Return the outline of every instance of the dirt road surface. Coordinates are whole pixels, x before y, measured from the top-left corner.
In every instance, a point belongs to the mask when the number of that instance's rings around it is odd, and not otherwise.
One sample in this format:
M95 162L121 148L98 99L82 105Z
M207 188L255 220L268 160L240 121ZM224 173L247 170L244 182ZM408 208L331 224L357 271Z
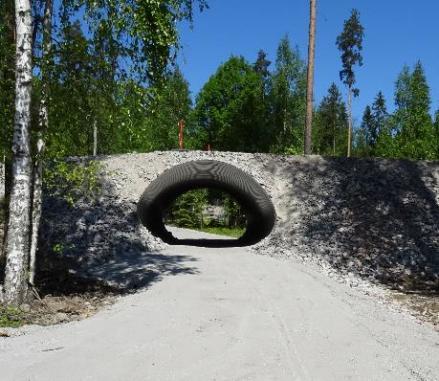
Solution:
M372 297L339 283L312 269L294 261L253 254L241 248L209 249L186 247L172 247L156 254L164 261L179 263L178 267L167 267L142 291L119 299L115 305L87 320L46 328L30 326L22 336L0 339L0 381L67 380L165 381L170 380L204 381L337 380L399 380L439 380L439 333L430 326L421 324L407 316L392 310Z

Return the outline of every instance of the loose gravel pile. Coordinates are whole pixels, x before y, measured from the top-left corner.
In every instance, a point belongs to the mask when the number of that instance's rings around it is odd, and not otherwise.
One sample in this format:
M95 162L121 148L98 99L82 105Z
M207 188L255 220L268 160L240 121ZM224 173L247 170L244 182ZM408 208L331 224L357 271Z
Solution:
M266 190L272 198L277 214L277 223L271 235L251 249L263 254L296 257L306 261L313 261L332 271L354 277L358 276L402 290L434 293L439 291L439 163L375 159L356 159L286 156L225 152L172 151L102 157L97 158L102 168L102 191L96 201L79 201L72 207L60 198L48 197L44 204L44 222L40 240L47 250L57 248L58 253L73 261L79 269L97 276L96 271L104 272L103 267L126 268L126 273L133 276L114 281L124 283L125 287L139 286L146 268L152 276L167 266L157 255L155 260L146 262L140 274L133 264L148 253L157 251L164 247L163 243L151 235L139 224L136 214L136 203L146 186L166 169L183 162L202 159L212 159L230 163L252 175ZM178 263L174 263L167 271L178 271ZM83 158L76 161L83 163L91 159Z

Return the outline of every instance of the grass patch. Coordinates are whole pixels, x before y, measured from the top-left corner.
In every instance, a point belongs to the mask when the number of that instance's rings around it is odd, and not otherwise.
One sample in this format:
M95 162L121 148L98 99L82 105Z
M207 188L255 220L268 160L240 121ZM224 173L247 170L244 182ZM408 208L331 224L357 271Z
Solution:
M15 328L19 327L24 324L24 319L23 312L17 308L0 306L0 328L4 328L9 327Z
M237 227L238 228L220 227L203 227L202 229L198 229L196 230L208 233L215 234L237 238L241 237L243 234L245 230L245 228L241 228Z

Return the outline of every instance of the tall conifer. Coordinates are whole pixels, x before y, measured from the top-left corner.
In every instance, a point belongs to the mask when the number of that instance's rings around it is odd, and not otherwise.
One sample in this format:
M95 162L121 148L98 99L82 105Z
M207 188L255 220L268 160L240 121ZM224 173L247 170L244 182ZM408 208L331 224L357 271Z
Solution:
M363 44L364 29L360 22L360 15L357 9L352 9L350 18L344 22L344 28L342 32L337 38L336 43L338 48L341 52L342 69L339 73L341 79L348 89L348 132L347 155L350 158L352 145L352 132L353 128L352 113L352 98L359 96L359 89L355 87L356 79L354 68L355 65L363 66L363 58L361 54Z

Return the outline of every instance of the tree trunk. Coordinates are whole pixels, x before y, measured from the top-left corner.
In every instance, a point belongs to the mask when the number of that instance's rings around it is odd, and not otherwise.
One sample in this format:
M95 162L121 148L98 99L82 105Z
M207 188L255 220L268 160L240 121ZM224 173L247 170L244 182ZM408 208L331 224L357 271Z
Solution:
M3 200L6 194L5 189L5 158L3 155L2 160L1 162L0 160L0 200Z
M43 172L42 159L38 157L34 167L33 178L33 188L32 211L31 236L30 248L29 269L29 284L34 285L35 274L36 264L36 255L38 247L38 237L40 222L42 211L42 170Z
M4 247L4 241L6 229L6 221L5 217L6 217L4 210L5 210L5 205L6 201L5 200L6 193L5 189L5 159L4 154L0 163L0 217L1 215L0 222L0 267L3 263Z
M25 296L27 289L27 283L26 272L28 263L29 249L31 198L31 181L32 169L30 149L30 137L29 137L31 117L32 65L32 37L33 33L31 7L30 0L16 0L15 8L17 36L16 53L16 91L13 141L12 182L9 211L8 234L6 242L6 252L7 256L5 274L4 299L7 304L19 305Z
M304 154L308 155L312 153L312 129L313 107L313 96L314 76L315 54L315 44L316 22L316 0L310 0L310 13L309 36L308 58L307 77L307 84L306 107L306 113L304 141Z
M93 124L93 156L96 156L97 154L97 147L98 143L97 140L98 136L98 132L96 120L95 120Z
M347 158L351 157L352 139L352 94L352 90L350 87L348 90L348 137L347 154Z
M29 269L29 283L34 286L36 259L36 255L38 247L38 236L42 211L43 158L45 145L44 135L49 123L48 114L48 67L50 58L51 44L52 21L53 7L53 0L46 0L43 23L43 49L41 77L42 86L41 89L41 99L39 107L39 124L37 146L36 159L34 167L33 178L32 218Z

